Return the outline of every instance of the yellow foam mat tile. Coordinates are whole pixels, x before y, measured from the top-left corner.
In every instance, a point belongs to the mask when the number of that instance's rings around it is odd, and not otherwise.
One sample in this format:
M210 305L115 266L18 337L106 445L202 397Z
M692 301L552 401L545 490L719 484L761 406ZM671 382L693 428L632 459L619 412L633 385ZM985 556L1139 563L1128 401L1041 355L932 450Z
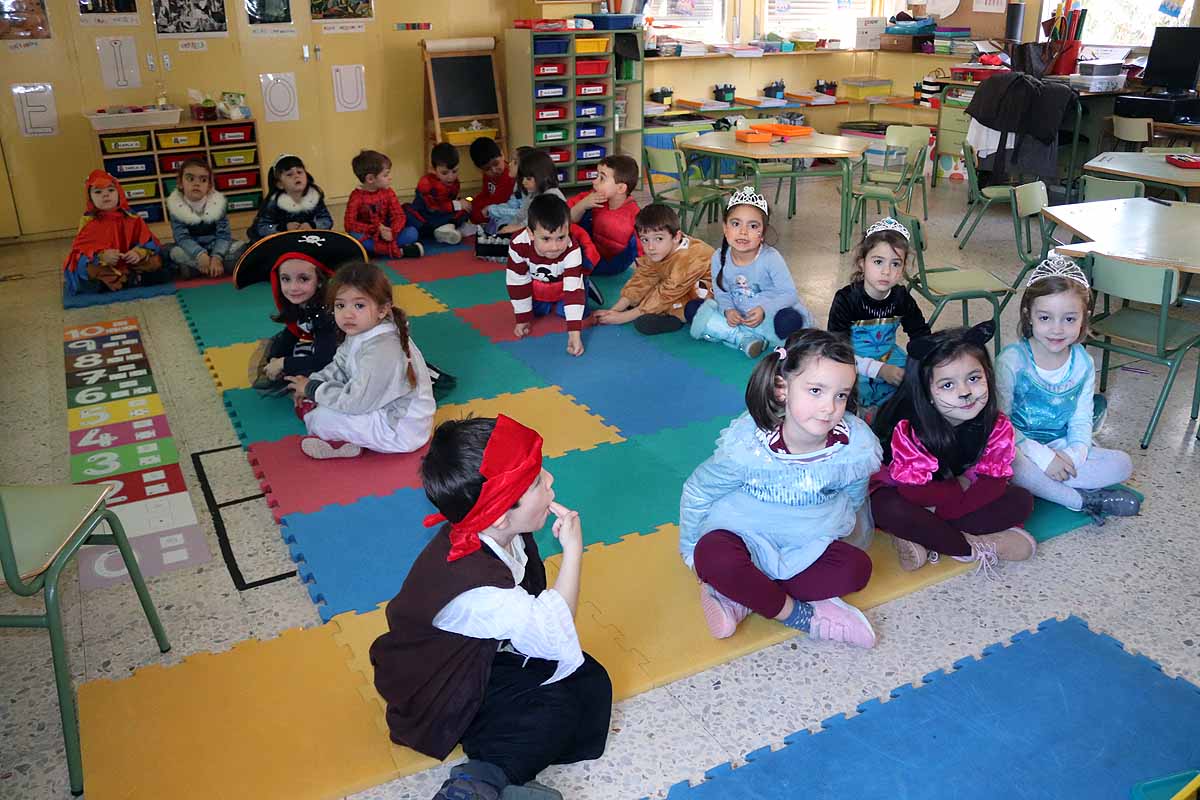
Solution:
M440 406L437 410L435 422L464 418L469 415L492 417L499 413L503 413L522 423L539 431L543 438L543 455L551 458L561 456L570 451L591 449L602 443L618 443L625 440L615 427L605 424L601 417L595 415L556 386L531 388L518 393L503 394L492 398L475 400L463 404Z
M204 352L204 361L210 372L219 391L241 388L248 388L251 384L249 376L249 367L252 356L259 345L259 342L249 342L220 347L207 348Z
M386 736L380 736L375 705L364 701L361 675L350 670L332 625L292 630L271 641L244 641L225 653L194 655L174 667L149 666L120 681L100 680L83 683L78 692L86 790L89 800L116 798L318 798L340 797L390 780L397 775Z
M447 311L448 307L436 299L422 288L414 284L393 285L393 303L403 309L408 316L412 317Z

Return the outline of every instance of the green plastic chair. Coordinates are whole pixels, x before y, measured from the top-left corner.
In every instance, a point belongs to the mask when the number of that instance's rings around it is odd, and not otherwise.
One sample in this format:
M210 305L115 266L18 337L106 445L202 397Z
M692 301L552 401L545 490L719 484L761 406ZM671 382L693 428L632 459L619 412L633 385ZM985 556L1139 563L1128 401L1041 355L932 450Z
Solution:
M646 182L653 201L677 209L682 229L689 234L706 210L713 208L719 209L724 198L735 190L731 187L717 186L694 182L697 178L679 150L648 147L643 147ZM660 189L655 186L654 174L670 176L677 184L672 188Z
M931 133L930 128L923 126L899 125L890 125L886 128L884 140L885 153L896 148L904 148L908 151L916 148L925 147L928 153L928 144ZM864 159L864 170L863 183L896 187L903 181L908 158L899 171L892 169L871 170ZM922 218L928 221L927 190L924 175L924 161L918 165L914 179L915 183L920 189L922 204ZM910 192L905 211L911 214L912 195Z
M1011 203L1011 186L991 186L980 188L974 147L964 141L962 148L968 179L969 206L954 233L956 239L974 213L974 220L959 243L959 249L963 249L988 208L995 203Z
M910 133L903 142L907 145L905 160L896 184L871 183L863 183L852 189L853 205L850 218L851 231L855 222L859 221L865 233L866 203L873 200L878 204L886 202L889 207L890 216L894 218L900 214L899 207L901 203L906 203L906 211L911 209L912 197L918 177L924 183L923 167L928 150L928 128L917 128L926 132L924 144L916 147L918 137Z
M1167 312L1179 293L1179 272L1175 269L1143 265L1093 253L1089 259L1093 290L1104 295L1103 309L1093 315L1087 344L1103 351L1100 372L1099 392L1106 391L1110 352L1114 352L1168 366L1168 372L1141 443L1142 450L1148 447L1180 367L1189 352L1200 344L1200 324L1170 317ZM1198 369L1190 416L1194 421L1200 411L1200 371ZM1158 307L1152 311L1129 307L1131 301ZM1113 297L1121 299L1121 306L1114 311L1110 305ZM1115 338L1150 350L1140 349L1116 343Z
M161 652L168 652L170 646L121 523L105 503L112 486L83 484L48 486L0 486L0 566L6 586L19 597L43 593L46 613L39 615L0 615L0 628L46 628L49 632L71 790L77 796L84 790L77 712L61 617L59 581L63 570L83 545L117 545ZM95 531L105 521L112 533L100 534Z
M1141 198L1145 197L1145 184L1136 181L1113 180L1101 178L1091 175L1083 175L1083 202L1093 202L1109 200Z
M996 354L1001 351L1000 316L1004 299L1013 292L1013 288L990 272L981 269L948 267L930 269L926 266L924 255L926 243L921 222L912 216L901 215L897 218L909 231L918 271L908 279L908 287L922 296L935 307L927 322L932 326L944 308L951 302L961 301L963 324L969 325L969 300L980 299L989 302L992 307L992 318L996 325L996 334L993 341Z
M1179 146L1169 146L1143 147L1140 152L1151 154L1194 154L1193 146L1181 145Z
M1024 288L1024 281L1028 273L1045 259L1051 248L1057 244L1052 235L1057 225L1046 219L1041 212L1049 205L1047 189L1043 182L1038 181L1010 188L1010 202L1017 253L1023 265L1012 286L1013 292L1006 297L999 307L1003 310L1011 299ZM1035 224L1037 229L1036 238L1033 231Z

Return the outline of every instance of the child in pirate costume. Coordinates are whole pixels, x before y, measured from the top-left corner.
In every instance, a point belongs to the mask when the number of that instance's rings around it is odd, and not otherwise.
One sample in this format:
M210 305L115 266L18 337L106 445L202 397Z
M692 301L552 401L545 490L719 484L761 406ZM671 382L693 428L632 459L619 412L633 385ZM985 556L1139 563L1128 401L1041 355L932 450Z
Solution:
M426 518L425 525L444 524L413 564L399 593L386 607L389 630L375 641L370 651L376 689L385 700L391 741L443 760L460 741L469 760L454 767L434 800L553 800L563 795L531 781L547 766L597 758L604 752L611 711L611 683L605 668L581 650L573 619L578 599L583 537L578 514L554 502L553 478L542 466L542 437L504 415L444 422L436 429L421 468L426 495L440 512ZM552 530L564 552L554 586L547 587L546 574L533 533L541 530L550 514L556 517Z

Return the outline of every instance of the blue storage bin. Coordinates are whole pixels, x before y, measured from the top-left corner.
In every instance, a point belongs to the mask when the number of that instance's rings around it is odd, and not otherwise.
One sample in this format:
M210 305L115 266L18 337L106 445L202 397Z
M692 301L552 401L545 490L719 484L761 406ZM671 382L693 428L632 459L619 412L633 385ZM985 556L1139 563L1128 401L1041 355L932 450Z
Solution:
M577 146L576 157L577 160L591 160L603 158L606 154L606 147L598 145L581 145Z
M605 137L606 127L600 124L588 124L582 123L577 125L576 134L576 139L592 139Z
M633 29L639 15L629 14L576 14L575 19L586 19L592 21L595 30L626 30Z
M556 173L557 180L559 184L565 184L567 181L567 174L566 170L558 169Z
M535 84L535 98L539 99L556 98L565 97L567 88L565 84L550 83L539 83Z
M104 161L105 170L118 179L133 177L151 176L157 174L156 163L152 155L108 159Z
M144 204L130 204L129 208L134 213L141 217L148 223L153 223L162 222L164 218L163 205L159 202Z
M604 116L606 108L603 103L591 102L576 102L576 118L584 118L600 116Z
M570 39L566 37L534 37L533 50L534 55L564 55L569 51L570 45Z

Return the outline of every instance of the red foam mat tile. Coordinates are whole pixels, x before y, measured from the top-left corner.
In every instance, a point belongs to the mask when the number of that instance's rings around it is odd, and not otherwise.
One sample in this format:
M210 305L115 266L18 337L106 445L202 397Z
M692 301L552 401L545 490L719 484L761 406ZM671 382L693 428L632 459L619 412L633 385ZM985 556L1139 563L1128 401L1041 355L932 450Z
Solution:
M518 339L514 334L515 322L511 304L508 300L465 308L454 309L454 313L492 342L510 342ZM540 317L535 317L531 329L530 336L541 336L566 333L566 320L553 314ZM590 316L582 321L585 329L592 325L594 317Z
M416 283L497 272L505 269L505 264L475 258L473 248L462 249L435 254L416 259L389 260L386 265L409 281Z

